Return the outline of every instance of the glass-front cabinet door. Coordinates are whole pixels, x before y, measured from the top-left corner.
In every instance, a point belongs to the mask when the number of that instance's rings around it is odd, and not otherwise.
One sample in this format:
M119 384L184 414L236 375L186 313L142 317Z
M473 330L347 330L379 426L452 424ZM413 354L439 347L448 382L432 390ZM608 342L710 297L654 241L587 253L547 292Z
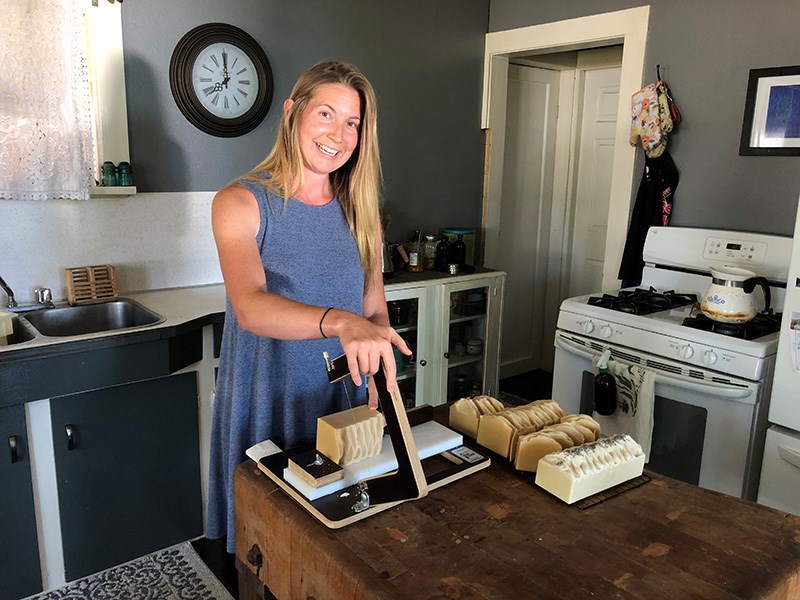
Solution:
M493 279L477 281L466 281L443 286L446 316L442 333L445 351L443 356L445 369L441 384L442 401L450 401L476 394L496 394L497 368L497 354L499 343L499 311L494 310L500 301L498 286Z
M398 384L406 409L426 403L433 403L424 397L426 386L430 386L428 379L434 375L433 369L429 368L431 361L430 353L433 346L431 339L433 330L427 292L426 288L408 288L397 290L387 290L386 295L390 324L403 338L414 354L405 357L398 349L394 350Z

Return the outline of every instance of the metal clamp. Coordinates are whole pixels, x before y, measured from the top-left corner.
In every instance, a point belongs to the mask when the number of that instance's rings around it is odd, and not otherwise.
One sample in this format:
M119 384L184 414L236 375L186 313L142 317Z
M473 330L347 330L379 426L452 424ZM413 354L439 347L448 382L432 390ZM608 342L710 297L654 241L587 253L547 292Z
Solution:
M370 499L367 486L367 483L362 481L357 484L358 490L358 495L355 503L352 507L352 509L355 513L359 513L369 508L370 506Z

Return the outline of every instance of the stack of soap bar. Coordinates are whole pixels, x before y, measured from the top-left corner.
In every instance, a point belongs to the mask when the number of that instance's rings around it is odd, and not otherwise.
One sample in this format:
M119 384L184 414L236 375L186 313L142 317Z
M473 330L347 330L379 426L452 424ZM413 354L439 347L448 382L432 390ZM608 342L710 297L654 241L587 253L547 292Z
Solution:
M558 404L552 400L538 400L528 404L511 408L495 413L481 416L478 427L477 442L487 448L506 458L512 456L512 449L521 431L525 430L540 429L559 422L564 413Z
M516 441L512 443L512 450L510 459L514 461L516 469L524 471L536 471L540 459L550 453L596 441L600 434L600 426L593 418L587 415L567 415L561 418L560 422L540 429L536 428L525 429L520 431Z
M317 428L316 449L338 465L343 466L354 463L379 454L381 450L383 437L383 418L382 414L364 405L322 417L317 419Z
M641 475L643 471L645 456L640 446L628 434L614 436L546 455L539 461L535 483L568 504L575 502Z
M449 423L451 427L473 438L477 437L479 421L483 415L492 414L502 411L505 407L500 401L492 397L485 395L481 395L472 397L459 399L450 406L449 413Z

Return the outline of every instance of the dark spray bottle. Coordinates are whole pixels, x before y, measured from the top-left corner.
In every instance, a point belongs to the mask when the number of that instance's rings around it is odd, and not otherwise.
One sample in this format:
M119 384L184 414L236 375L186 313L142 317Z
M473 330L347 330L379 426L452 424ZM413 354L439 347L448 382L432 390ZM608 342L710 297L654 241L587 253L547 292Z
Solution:
M598 361L597 366L599 372L595 375L594 384L594 410L599 414L605 416L613 415L616 410L617 402L617 395L616 382L614 377L608 370L608 361L611 360L611 353L610 349L606 349Z

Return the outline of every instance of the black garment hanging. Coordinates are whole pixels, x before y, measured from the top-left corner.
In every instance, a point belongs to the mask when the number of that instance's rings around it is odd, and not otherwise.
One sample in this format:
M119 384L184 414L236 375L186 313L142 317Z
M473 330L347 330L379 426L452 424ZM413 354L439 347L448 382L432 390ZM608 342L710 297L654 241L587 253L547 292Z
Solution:
M645 166L643 176L637 193L618 275L623 282L622 287L630 287L641 284L643 265L643 248L648 229L652 226L665 226L669 224L675 190L679 181L679 173L669 153L665 150L662 155L656 158L645 157Z

